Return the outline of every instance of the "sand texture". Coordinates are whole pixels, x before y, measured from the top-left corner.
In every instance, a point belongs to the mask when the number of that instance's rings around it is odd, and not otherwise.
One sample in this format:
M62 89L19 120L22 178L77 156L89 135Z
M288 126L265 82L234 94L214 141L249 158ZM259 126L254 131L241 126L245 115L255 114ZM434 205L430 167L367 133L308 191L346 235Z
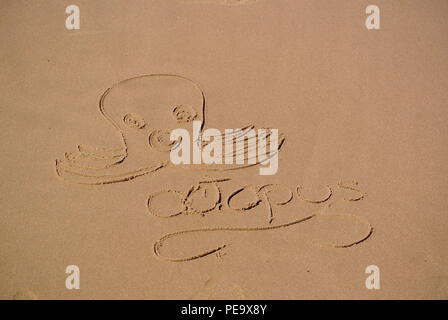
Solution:
M368 30L365 25L367 1L243 0L78 0L82 27L78 30L66 30L65 1L0 0L0 96L1 120L0 299L448 299L448 35L448 2L443 0L425 1L374 1L381 10L381 30ZM248 146L216 154L221 158L242 155L245 164L173 165L168 154L181 141L169 141L170 132L179 127L191 132L194 121L202 122L202 128L258 130L258 138L271 138L269 128L278 129L278 147L265 142L270 157L279 156L278 171L275 175L259 175L260 161ZM69 264L80 267L80 290L66 288L66 268ZM381 289L366 289L366 266L379 266ZM224 144L226 135L217 137Z

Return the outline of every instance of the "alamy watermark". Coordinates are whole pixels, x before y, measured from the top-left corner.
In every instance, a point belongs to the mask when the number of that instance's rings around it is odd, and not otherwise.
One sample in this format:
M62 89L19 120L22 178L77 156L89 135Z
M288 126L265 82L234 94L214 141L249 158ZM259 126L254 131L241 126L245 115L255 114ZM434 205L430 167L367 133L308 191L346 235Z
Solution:
M273 175L277 173L278 169L279 135L278 129L260 129L256 130L252 128L242 129L225 129L224 134L217 129L207 129L202 131L202 121L193 121L192 137L188 130L179 128L171 131L170 140L174 143L170 153L170 159L173 164L178 165L182 164L187 165L191 164L198 165L202 164L213 165L251 165L260 164L259 175Z
M365 281L365 285L367 289L372 290L372 289L379 290L380 288L380 270L378 266L374 265L370 265L366 267L365 272L365 273L369 274Z
M76 265L68 265L66 268L65 273L70 275L66 278L66 288L70 290L75 289L80 289L80 270L78 266Z

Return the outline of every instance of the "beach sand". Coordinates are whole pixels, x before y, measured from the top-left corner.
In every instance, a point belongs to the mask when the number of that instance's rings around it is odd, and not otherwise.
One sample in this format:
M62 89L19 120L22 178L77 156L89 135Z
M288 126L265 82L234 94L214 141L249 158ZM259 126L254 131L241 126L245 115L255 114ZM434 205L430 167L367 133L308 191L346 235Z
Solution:
M367 30L365 9L371 1L341 1L263 0L253 1L173 0L43 1L0 0L1 69L0 84L1 132L0 299L448 299L448 169L447 160L448 108L448 1L374 1L381 11L381 30ZM148 145L148 132L171 129L151 97L169 98L173 107L193 104L196 119L201 118L204 97L206 128L240 128L252 124L257 128L277 128L284 136L277 174L261 176L257 166L224 171L164 165L170 158L155 139ZM65 7L73 3L80 7L81 29L67 31ZM80 290L66 288L66 268L74 264L80 269ZM381 289L366 289L367 266L379 266ZM172 84L162 76L143 77L139 81L116 84L134 76L167 73L180 81ZM100 153L93 162L110 172L98 178L90 154ZM98 107L103 92L115 85L106 98L104 111ZM84 155L90 169L76 168L80 154ZM107 103L115 97L117 102L112 108ZM56 159L63 162L66 167L56 167ZM136 116L134 106L145 114ZM126 151L120 135L125 135Z

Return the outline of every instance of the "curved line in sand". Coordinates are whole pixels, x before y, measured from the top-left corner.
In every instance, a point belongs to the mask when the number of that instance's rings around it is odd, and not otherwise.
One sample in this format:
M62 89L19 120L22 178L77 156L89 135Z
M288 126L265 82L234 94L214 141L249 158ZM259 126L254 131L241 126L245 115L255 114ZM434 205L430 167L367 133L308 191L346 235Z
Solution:
M187 230L180 231L168 234L162 237L154 243L154 254L161 259L173 262L184 262L193 260L204 257L217 252L221 250L227 246L226 244L221 245L216 248L191 256L183 258L175 258L163 257L160 252L160 247L163 246L163 242L169 238L176 236L190 233L205 232L229 232L252 231L264 231L282 228L287 227L304 222L311 219L317 215L315 213L304 218L299 219L291 222L279 225L264 227L235 227L211 228L207 228Z
M167 164L163 163L157 166L145 168L141 168L137 170L132 171L114 175L93 175L85 173L77 172L73 170L70 170L70 166L65 165L62 161L56 160L55 167L57 176L63 180L69 182L73 182L63 176L61 173L64 173L86 179L92 179L92 181L76 181L77 184L96 185L108 184L127 181L131 180L136 178L159 170L167 166Z
M217 247L197 254L192 256L181 258L164 257L160 252L160 247L162 247L165 240L173 237L190 233L211 232L240 232L244 231L248 232L253 231L264 231L283 228L298 224L309 220L318 216L332 216L330 215L348 216L359 220L368 225L368 232L362 238L346 244L323 244L323 246L328 246L334 248L349 248L359 244L365 241L372 236L374 229L372 225L364 218L349 214L326 214L324 215L316 213L303 218L286 223L278 225L263 227L237 227L207 228L187 230L179 231L167 234L162 237L154 243L153 251L157 257L163 260L173 262L185 262L199 259L218 252L225 248L228 244L224 244Z
M297 185L296 191L299 198L302 198L302 200L309 203L318 204L323 203L330 199L333 193L333 192L330 186L326 185L326 187L328 190L328 192L326 196L321 199L317 200L313 200L304 198L301 194L300 190L303 190L303 187L299 185L298 187Z

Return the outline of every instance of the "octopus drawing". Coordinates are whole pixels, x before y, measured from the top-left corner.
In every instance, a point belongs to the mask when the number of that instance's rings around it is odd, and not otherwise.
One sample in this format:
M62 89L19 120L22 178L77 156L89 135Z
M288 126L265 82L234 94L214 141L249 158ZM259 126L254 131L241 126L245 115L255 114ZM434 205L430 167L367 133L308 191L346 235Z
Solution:
M200 85L187 77L174 74L150 74L133 77L116 83L103 93L99 101L99 111L104 120L115 130L121 146L112 149L78 145L75 151L65 153L63 158L55 161L56 175L65 182L87 185L99 185L120 183L162 172L175 166L183 167L170 162L170 152L182 142L170 138L172 130L181 128L192 132L192 123L199 120L203 129L207 127L206 114L206 97ZM147 211L153 219L175 219L180 216L191 215L206 217L213 211L219 211L224 208L234 212L246 212L257 207L266 206L267 218L258 225L213 226L179 230L165 234L154 243L153 252L155 256L163 260L175 262L191 261L215 254L222 258L222 252L227 246L226 235L242 232L259 232L289 228L314 221L324 221L328 219L344 219L344 229L361 230L356 237L347 242L340 242L328 244L334 248L349 248L365 241L373 234L373 228L366 219L349 214L329 213L321 207L328 208L336 189L352 192L352 197L337 200L355 202L364 199L366 194L360 190L356 181L340 182L334 186L327 186L327 192L321 199L309 199L303 195L302 185L292 189L282 185L268 184L256 186L246 186L239 188L227 196L223 196L220 185L231 179L225 178L205 178L198 181L187 190L171 190L165 189L149 195L147 199ZM170 247L168 242L175 242L193 234L222 234L222 238L205 243L208 248L192 248L185 252L176 253L174 256L163 252ZM314 212L287 221L277 222L274 208L290 204L294 197L310 204L318 206ZM212 173L224 174L226 171L243 169L263 163L257 158L238 164L205 164L184 166L185 170L199 170L200 174L208 176ZM250 144L244 144L232 149L230 155L225 151L218 155L223 158L241 155L247 160L254 154L250 149ZM281 133L278 136L279 141L275 149L269 148L268 158L278 154L283 148L286 136ZM252 192L252 200L242 205L236 205L238 198L247 192ZM249 125L234 132L235 139L253 129L255 125ZM153 204L159 197L167 197L166 205L156 210ZM214 136L215 141L225 142L229 136ZM194 142L204 147L208 142L198 139ZM202 204L198 206L196 198L202 198ZM263 138L267 141L269 132Z

